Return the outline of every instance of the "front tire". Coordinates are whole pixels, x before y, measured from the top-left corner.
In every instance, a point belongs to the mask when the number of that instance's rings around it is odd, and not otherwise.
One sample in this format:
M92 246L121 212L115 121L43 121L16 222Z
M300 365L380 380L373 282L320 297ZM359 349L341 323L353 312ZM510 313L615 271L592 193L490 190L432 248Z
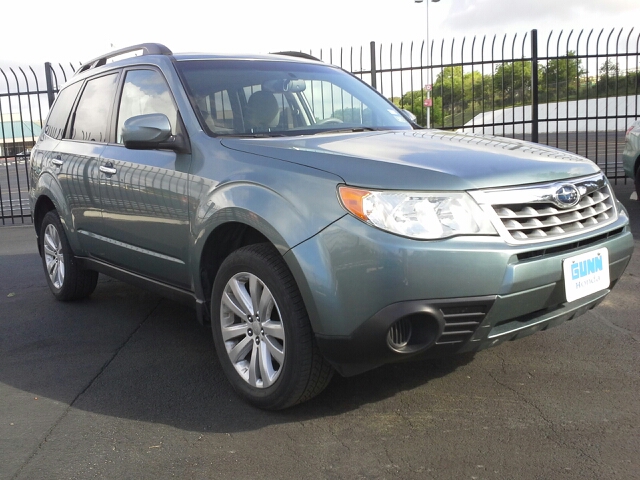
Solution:
M69 245L63 226L56 211L52 210L45 215L41 226L39 238L42 260L47 282L53 294L58 300L65 301L75 300L87 297L95 290L98 278L98 272L81 269L78 264Z
M237 393L247 401L261 408L273 410L282 409L307 400L320 393L330 381L334 370L319 352L299 290L285 262L275 248L268 244L258 244L241 248L229 255L222 264L214 282L211 303L213 336L216 350L224 372Z

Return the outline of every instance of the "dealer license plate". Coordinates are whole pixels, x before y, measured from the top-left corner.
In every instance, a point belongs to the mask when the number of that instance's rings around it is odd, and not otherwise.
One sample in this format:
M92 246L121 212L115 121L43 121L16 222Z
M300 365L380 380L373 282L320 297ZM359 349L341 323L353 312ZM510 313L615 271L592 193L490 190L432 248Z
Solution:
M607 288L610 286L609 265L609 258L607 248L601 248L597 250L564 259L563 263L563 267L565 286L567 301L570 302Z

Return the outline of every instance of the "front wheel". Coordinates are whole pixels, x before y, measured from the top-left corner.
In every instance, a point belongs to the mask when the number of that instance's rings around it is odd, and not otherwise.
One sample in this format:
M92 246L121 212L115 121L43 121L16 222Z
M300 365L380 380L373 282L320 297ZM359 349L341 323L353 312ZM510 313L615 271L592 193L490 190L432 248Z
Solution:
M222 264L214 282L211 304L214 344L224 372L237 393L247 401L261 408L274 410L285 408L312 398L324 389L332 377L333 369L319 352L299 290L286 264L278 252L270 244L258 244L241 248L230 255Z
M43 219L39 235L40 249L47 282L52 292L57 299L62 301L75 300L87 297L95 290L98 278L98 272L81 269L74 257L68 242L61 222L58 213L54 210L48 212Z

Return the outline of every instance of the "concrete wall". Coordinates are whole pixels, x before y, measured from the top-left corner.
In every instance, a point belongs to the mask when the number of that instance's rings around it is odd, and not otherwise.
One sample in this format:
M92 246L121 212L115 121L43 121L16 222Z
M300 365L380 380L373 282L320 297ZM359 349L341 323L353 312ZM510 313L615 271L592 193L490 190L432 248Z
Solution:
M539 133L571 132L624 131L637 119L640 105L640 95L621 97L613 97L544 104L539 105L538 109L539 125ZM531 124L483 126L484 125L498 124L531 120L531 105L522 107L512 107L479 114L466 124L462 131L500 135L510 135L517 133L531 133ZM628 116L630 118L619 118Z

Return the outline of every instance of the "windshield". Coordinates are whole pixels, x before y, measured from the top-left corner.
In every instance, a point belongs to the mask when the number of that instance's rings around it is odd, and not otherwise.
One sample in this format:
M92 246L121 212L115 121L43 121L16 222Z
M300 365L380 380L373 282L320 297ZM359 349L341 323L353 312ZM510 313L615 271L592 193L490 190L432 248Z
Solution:
M395 107L361 81L341 70L332 66L283 61L223 60L182 60L176 65L186 85L188 95L204 130L211 135L232 135L267 136L312 134L340 130L352 131L367 130L411 130L411 126Z

